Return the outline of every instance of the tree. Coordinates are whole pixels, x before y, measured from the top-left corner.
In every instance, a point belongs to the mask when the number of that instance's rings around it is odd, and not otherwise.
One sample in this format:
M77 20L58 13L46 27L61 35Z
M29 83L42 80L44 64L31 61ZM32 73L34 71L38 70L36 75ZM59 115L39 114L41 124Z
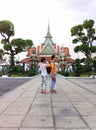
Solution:
M14 25L12 24L13 23L7 20L4 20L0 21L0 33L1 35L4 39L3 38L1 42L4 43L9 42L10 37L13 36L14 36Z
M3 54L4 53L2 49L0 49L0 60L2 60Z
M29 71L28 75L31 76L33 76L37 74L38 72L38 66L37 57L35 53L34 55L30 57L30 60Z
M76 59L74 63L73 62L72 67L74 72L74 76L80 76L82 69L81 60L80 59Z
M78 25L71 28L71 36L75 36L75 37L72 42L74 43L72 44L77 44L77 43L81 44L77 46L74 48L74 50L76 53L80 51L84 54L85 54L86 58L88 59L86 60L91 59L92 52L93 53L95 53L96 51L96 46L94 44L94 40L96 40L95 31L94 24L94 20L90 19L89 20L85 20L83 23L83 24Z
M11 58L10 62L11 66L14 66L14 56L19 53L23 51L26 51L29 47L33 45L33 44L32 40L26 39L28 40L24 40L20 38L15 39L11 40L10 41L10 37L14 35L14 26L11 22L7 20L2 20L4 21L0 21L0 33L3 38L1 41L2 45L3 43L4 54L6 54L10 55L10 60Z

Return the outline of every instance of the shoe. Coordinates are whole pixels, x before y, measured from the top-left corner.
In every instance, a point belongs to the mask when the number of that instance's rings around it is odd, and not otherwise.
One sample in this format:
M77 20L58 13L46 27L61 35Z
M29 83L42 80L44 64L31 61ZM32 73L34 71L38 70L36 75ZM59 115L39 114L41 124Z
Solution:
M52 93L56 93L56 90L52 89L49 91Z
M45 94L50 94L48 92L44 91L42 92Z
M44 93L42 89L41 92L42 93Z

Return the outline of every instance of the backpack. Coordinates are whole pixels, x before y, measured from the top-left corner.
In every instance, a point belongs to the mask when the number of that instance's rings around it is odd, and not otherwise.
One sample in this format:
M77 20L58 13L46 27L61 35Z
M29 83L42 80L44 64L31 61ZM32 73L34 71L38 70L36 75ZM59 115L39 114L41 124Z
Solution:
M46 67L47 71L47 73L50 73L51 72L51 68L50 67Z

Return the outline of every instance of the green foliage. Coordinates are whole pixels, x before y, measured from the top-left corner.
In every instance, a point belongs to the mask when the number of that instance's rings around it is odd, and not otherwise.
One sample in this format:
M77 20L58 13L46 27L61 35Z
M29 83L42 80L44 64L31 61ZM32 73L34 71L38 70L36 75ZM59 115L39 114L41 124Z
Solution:
M71 28L71 36L73 36L78 34L79 35L83 33L81 33L83 30L83 26L81 25L76 25L78 26L73 26L75 27Z
M1 61L4 53L2 49L0 49L0 59Z
M20 38L14 39L10 41L10 36L13 36L14 34L14 25L12 24L13 23L7 20L2 20L4 21L0 21L0 33L3 38L2 40L1 38L1 43L3 44L4 54L6 54L10 55L11 59L11 63L10 61L11 66L14 66L14 56L19 53L23 51L26 51L29 47L33 45L33 44L32 40L28 39L25 40Z
M74 39L72 40L73 44L77 43L79 40L78 39Z
M80 48L78 49L82 51L80 52L84 52L85 50L85 53L88 49L89 51L89 46L86 44L81 44Z
M0 70L0 78L2 76L2 72Z
M23 72L23 68L20 66L10 66L9 69L8 73L11 74L15 74L22 73Z
M69 76L69 72L67 71L65 71L64 74L64 76Z
M74 49L74 52L79 52L80 50L80 46L76 46Z
M91 29L94 25L94 20L90 19L91 20L85 20L83 23L83 27L86 29Z
M84 60L86 59L83 59L79 60L81 59L76 59L74 63L72 64L73 74L75 76L80 76L83 72L84 65L82 65L82 62L86 61Z
M33 45L33 44L32 40L28 39L26 40L19 38L15 39L14 38L11 42L11 45L14 51L14 54L17 54L21 52L26 50Z
M34 70L31 70L28 72L28 76L34 76L38 73Z
M10 44L6 44L3 46L4 50L8 51L11 50L12 46Z
M90 48L93 53L96 52L96 46L93 46Z
M58 73L64 76L69 76L70 73L68 71L62 70L63 71L59 71Z
M14 25L12 24L13 23L7 20L3 20L1 21L0 22L0 32L3 37L5 37L5 35L3 34L5 34L9 37L14 35Z
M82 21L84 22L80 25L77 25L71 28L71 36L74 36L74 39L72 41L74 45L75 42L75 44L79 43L79 46L76 46L74 49L74 50L76 53L80 51L84 54L85 54L86 58L89 59L90 59L93 52L95 53L96 51L96 47L93 43L95 39L96 40L95 32L94 21L95 20L90 19L88 20Z

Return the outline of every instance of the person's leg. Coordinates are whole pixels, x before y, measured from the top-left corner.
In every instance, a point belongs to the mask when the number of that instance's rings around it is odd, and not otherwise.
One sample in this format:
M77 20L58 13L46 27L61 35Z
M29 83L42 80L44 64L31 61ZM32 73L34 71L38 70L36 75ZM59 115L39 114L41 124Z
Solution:
M50 92L56 92L56 90L54 90L55 84L56 84L56 80L53 80L52 81L52 77L54 77L54 79L56 79L56 75L52 76L51 75L51 81L50 88Z
M41 93L43 93L43 89L44 83L44 76L41 76L42 80L41 78Z
M45 76L44 79L44 84L43 91L44 89L43 93L45 94L48 94L47 90L46 92L47 84L47 76Z

